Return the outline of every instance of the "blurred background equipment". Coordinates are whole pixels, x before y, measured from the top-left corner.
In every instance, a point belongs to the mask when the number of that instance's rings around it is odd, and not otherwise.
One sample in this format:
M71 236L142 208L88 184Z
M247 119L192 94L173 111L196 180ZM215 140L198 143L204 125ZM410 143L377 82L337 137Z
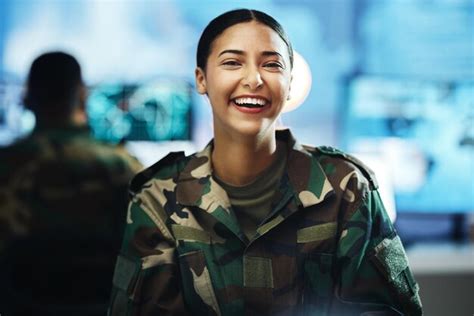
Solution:
M110 142L127 141L154 141L191 140L191 132L192 86L184 81L159 80L139 85L106 84L93 86L90 90L87 109L91 127L96 138Z
M30 132L35 123L34 116L23 108L21 100L22 86L29 63L41 52L60 49L73 53L83 66L84 77L91 90L87 109L95 137L112 142L123 142L147 167L170 151L184 150L188 154L204 146L212 136L210 107L205 99L194 92L195 51L199 34L211 18L236 6L260 9L277 18L286 28L307 75L295 88L309 83L310 91L302 88L292 107L297 109L283 114L282 121L304 143L335 146L359 156L376 170L384 185L384 200L412 260L421 284L421 294L427 315L472 314L474 303L468 295L474 291L474 282L460 282L456 280L474 280L474 249L472 241L474 226L474 0L397 1L393 0L274 0L229 2L180 0L176 1L114 1L86 0L64 1L32 0L2 0L0 4L0 147Z
M474 149L469 140L474 139L474 128L473 124L474 114L474 81L457 83L435 82L399 78L362 76L351 79L348 88L348 97L344 113L346 118L343 142L350 152L361 153L372 153L384 158L392 173L398 211L451 213L472 211L473 177L473 157ZM448 194L446 184L450 189Z

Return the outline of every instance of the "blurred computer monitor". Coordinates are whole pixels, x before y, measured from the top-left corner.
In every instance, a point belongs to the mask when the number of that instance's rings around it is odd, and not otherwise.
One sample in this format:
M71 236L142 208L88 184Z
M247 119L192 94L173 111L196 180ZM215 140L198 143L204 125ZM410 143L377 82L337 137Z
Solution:
M346 150L353 153L376 155L385 162L385 168L392 174L397 212L454 213L474 212L474 81L452 83L385 77L357 76L348 81L345 113L343 142Z
M91 128L96 138L110 142L131 141L162 141L191 140L192 104L191 85L185 81L163 79L139 84L103 83L91 87L87 105L87 111Z

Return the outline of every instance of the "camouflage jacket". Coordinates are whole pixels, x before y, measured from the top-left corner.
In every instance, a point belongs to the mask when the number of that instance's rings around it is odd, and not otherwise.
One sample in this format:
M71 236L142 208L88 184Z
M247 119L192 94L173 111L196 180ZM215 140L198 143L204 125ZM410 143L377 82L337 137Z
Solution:
M112 221L116 223L115 217L120 216L118 206L125 204L124 215L126 211L128 185L133 176L142 169L141 164L126 152L124 148L103 143L93 139L87 127L65 127L50 129L37 129L29 136L8 147L0 149L0 242L37 231L51 228L51 225L69 225L68 229L88 224L91 228L101 224L108 231L112 229ZM57 219L63 212L68 214L69 218L61 218L62 222ZM48 218L48 214L55 218L54 223Z
M383 207L374 177L369 170L354 158L329 147L313 148L299 145L287 130L277 132L277 139L285 141L289 147L286 171L273 200L271 212L258 228L256 237L249 242L240 229L225 191L213 180L210 159L213 146L211 142L203 151L187 157L180 153L173 153L137 176L131 183L132 200L129 207L122 250L117 262L113 280L114 288L109 311L110 315L318 315L373 315L422 315L417 285L409 269L405 251Z
M37 129L32 134L10 146L0 149L0 265L0 305L5 313L5 303L21 306L28 305L28 297L18 293L19 302L15 302L14 286L27 286L31 295L45 296L47 287L49 299L61 301L61 297L68 301L87 298L108 301L116 255L122 238L128 201L128 185L133 176L142 169L141 164L120 147L110 145L94 140L87 127L67 127L52 129ZM12 278L23 275L29 276L22 281ZM74 280L74 286L65 283L67 279Z

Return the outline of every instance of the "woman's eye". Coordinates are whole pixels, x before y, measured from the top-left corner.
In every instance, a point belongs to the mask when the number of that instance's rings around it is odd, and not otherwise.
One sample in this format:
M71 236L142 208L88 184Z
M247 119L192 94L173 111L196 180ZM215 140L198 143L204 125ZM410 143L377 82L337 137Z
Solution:
M241 64L237 61L225 61L221 64L228 66L238 66Z
M278 62L269 62L264 65L264 67L271 68L278 68L282 69L284 68L282 64Z

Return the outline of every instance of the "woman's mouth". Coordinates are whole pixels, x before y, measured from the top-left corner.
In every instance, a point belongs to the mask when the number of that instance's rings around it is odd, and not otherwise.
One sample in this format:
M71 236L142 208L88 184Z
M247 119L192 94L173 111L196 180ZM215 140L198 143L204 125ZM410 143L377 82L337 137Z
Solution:
M233 106L234 105L240 111L246 113L259 113L261 112L268 107L269 107L270 103L267 99L259 97L240 97L232 99Z

